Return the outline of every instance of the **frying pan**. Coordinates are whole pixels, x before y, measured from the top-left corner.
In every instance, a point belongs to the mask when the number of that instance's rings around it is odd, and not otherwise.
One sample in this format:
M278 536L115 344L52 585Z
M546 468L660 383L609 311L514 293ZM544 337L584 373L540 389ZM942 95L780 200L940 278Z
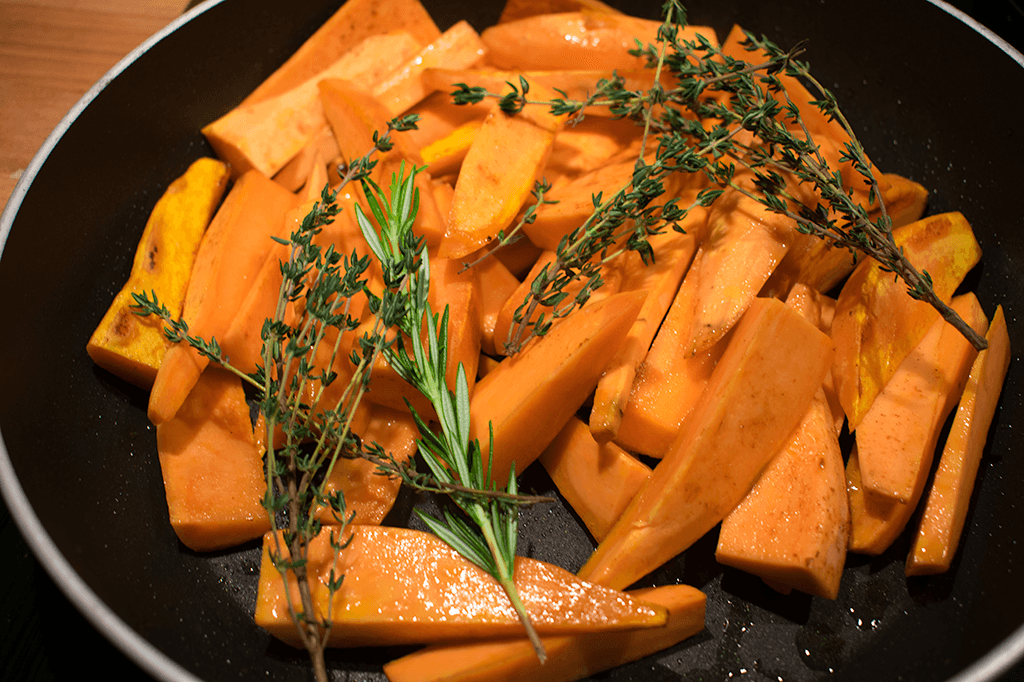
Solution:
M0 483L8 509L40 562L87 619L146 672L159 679L308 680L305 656L274 641L252 624L258 550L257 546L200 556L181 546L168 524L152 428L145 416L146 395L91 364L83 345L126 276L147 215L162 191L194 158L211 152L197 130L232 107L292 52L336 7L336 0L227 0L198 7L135 53L71 112L26 171L0 220L0 321ZM837 601L778 595L753 578L714 563L715 532L641 584L682 581L708 593L706 631L669 651L602 676L601 680L722 680L744 676L759 680L993 680L1006 673L1024 651L1024 459L1014 453L1014 434L1024 428L1021 367L1015 359L1010 368L958 557L947 575L907 581L901 572L909 543L905 536L880 558L850 557ZM1024 58L967 27L946 8L919 2L806 0L703 2L689 3L690 20L714 26L722 36L735 21L786 46L807 38L807 56L820 80L834 89L878 167L908 176L931 189L929 212L961 210L973 224L986 257L964 286L976 291L988 315L1003 304L1015 345L1023 342L1015 317L1023 303L1024 224L1019 199L1024 140L1019 111L1024 101ZM522 523L520 552L577 570L594 546L570 509L560 503L528 511ZM403 652L392 650L333 651L327 659L336 679L381 680L380 663ZM424 1L441 28L465 17L479 29L496 21L501 4L466 0ZM413 506L431 502L403 493L389 522L405 523ZM553 490L543 471L530 469L522 485L541 493ZM658 2L622 3L631 12L657 18ZM59 623L47 632L61 637Z

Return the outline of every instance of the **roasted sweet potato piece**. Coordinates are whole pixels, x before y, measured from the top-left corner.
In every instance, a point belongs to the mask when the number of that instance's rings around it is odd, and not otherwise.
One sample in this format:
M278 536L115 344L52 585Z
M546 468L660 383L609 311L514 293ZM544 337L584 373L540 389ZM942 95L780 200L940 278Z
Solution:
M656 458L664 457L684 420L697 403L729 341L729 335L702 353L691 355L686 346L692 324L697 270L692 265L678 290L667 315L642 363L637 370L616 436L616 442L631 451ZM703 258L703 251L699 249L694 259L694 264Z
M348 529L342 541L352 538L335 565L327 527L310 543L307 565L313 587L313 600L319 617L327 616L330 594L326 584L332 569L346 576L340 590L333 594L329 646L349 647L427 643L443 641L520 636L524 626L497 581L432 534L409 529L355 525ZM539 635L594 633L640 628L661 628L667 621L667 609L579 579L567 571L540 561L517 556L514 577L521 598ZM300 646L294 624L288 614L283 578L270 561L270 550L276 546L273 534L265 535L255 622L274 636L292 645ZM292 603L299 603L297 585L291 576Z
M979 464L1010 360L1010 344L1003 308L999 306L987 332L988 348L979 353L973 365L952 427L926 499L921 520L906 566L907 576L941 573L950 567L962 533Z
M529 642L523 640L489 641L431 646L403 657L385 665L385 672L391 682L510 682L521 680L536 682L564 682L586 678L606 670L663 650L701 631L704 626L705 596L696 589L683 584L629 591L630 596L668 608L668 621L664 627L616 633L542 637L542 642L547 654L546 662L541 664Z
M735 329L732 340L715 369L706 391L707 397L689 417L663 460L659 463L614 527L578 574L585 579L610 586L626 587L683 551L723 519L748 493L761 471L803 417L831 362L833 351L831 340L790 308L775 299L755 299Z
M521 352L505 360L478 383L471 400L470 439L479 439L486 456L489 430L493 426L493 479L501 485L506 484L513 462L517 472L521 472L539 456L593 390L608 358L621 343L640 310L646 293L628 291L589 305L558 321L545 336L531 340Z
M959 331L939 318L932 325L925 336L909 353L875 401L857 430L857 446L847 465L847 475L851 514L850 551L875 555L884 552L902 531L923 493L941 428L961 393L976 352ZM965 294L954 299L951 305L979 333L983 332L987 321L974 294ZM867 486L863 472L863 448L870 448L874 466L879 470L875 476L885 484L882 495ZM862 427L868 433L861 437Z
M576 512L596 540L603 540L650 472L650 468L613 443L598 443L591 435L588 426L573 416L539 458L563 497Z
M639 40L645 46L655 42L661 22L605 12L576 11L531 16L489 27L482 32L481 37L488 49L488 61L499 68L514 70L615 70L626 71L644 68L644 64L641 58L631 56L628 51L635 48L635 40ZM717 44L717 38L713 30L707 27L688 26L679 33L679 40L694 40L699 33L707 37L713 44Z
M197 253L182 311L182 318L189 326L191 334L208 340L222 337L227 331L273 243L271 237L280 234L286 213L298 204L297 197L256 171L250 171L237 181L211 222ZM172 418L191 390L208 361L182 342L169 349L158 371L149 400L148 416L155 425Z
M654 250L655 262L646 264L637 252L626 253L621 270L622 281L620 291L646 291L648 296L624 343L609 363L596 389L588 426L595 439L607 443L617 435L638 367L642 363L690 265L697 246L697 236L706 218L706 212L700 208L691 212L682 226L688 233L682 234L672 230L650 237L649 242Z
M546 164L564 117L553 116L543 106L531 105L514 115L505 114L500 108L493 108L476 134L463 162L456 184L446 232L438 253L445 258L462 258L488 244L502 231L508 228L528 197ZM517 150L515 154L507 154L510 148ZM500 160L501 172L495 172Z
M131 306L135 303L131 293L155 294L175 318L181 313L193 263L204 233L228 185L228 170L222 162L203 158L193 163L185 173L171 184L153 208L136 251L129 279L113 301L88 342L85 349L97 365L144 389L151 388L169 344L163 332L163 323L153 318L143 318L133 313Z
M864 259L845 283L837 301L832 330L837 349L833 372L838 397L846 413L851 431L856 429L876 397L909 353L925 335L939 314L930 304L909 297L904 281L897 279L874 259ZM894 231L895 243L916 268L931 275L934 291L941 300L948 302L956 288L981 257L981 250L966 219L959 213L947 213L928 217Z
M428 12L418 0L352 0L346 2L281 66L243 100L243 105L261 101L287 91L318 73L324 65L332 63L367 37L395 31L405 31L412 35L421 46L427 45L438 38L441 33Z
M245 396L238 377L219 367L207 367L174 418L157 425L157 444L171 524L182 543L194 551L210 551L234 546L259 537L270 529L269 517L261 504L266 488L262 459L257 449Z

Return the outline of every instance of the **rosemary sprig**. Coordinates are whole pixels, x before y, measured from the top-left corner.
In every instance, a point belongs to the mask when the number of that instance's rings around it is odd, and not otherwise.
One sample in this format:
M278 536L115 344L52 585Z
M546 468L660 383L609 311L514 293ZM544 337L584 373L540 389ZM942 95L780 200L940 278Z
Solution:
M457 367L455 392L446 384L448 312L446 308L439 322L428 301L430 271L423 244L412 235L412 208L416 203L414 182L416 168L405 178L404 167L392 181L390 200L372 180L362 180L367 201L377 227L357 205L357 221L367 243L379 261L385 265L385 296L370 303L385 306L389 297L402 300L402 314L396 325L402 333L385 352L395 370L429 400L437 415L441 430L435 433L410 404L420 435L417 446L432 474L466 518L447 512L443 522L417 510L418 515L435 534L499 581L522 622L540 660L546 660L544 648L513 582L518 523L518 490L514 469L510 474L505 496L480 496L475 492L492 490L490 465L485 470L479 441L470 439L470 409L468 383L462 363Z

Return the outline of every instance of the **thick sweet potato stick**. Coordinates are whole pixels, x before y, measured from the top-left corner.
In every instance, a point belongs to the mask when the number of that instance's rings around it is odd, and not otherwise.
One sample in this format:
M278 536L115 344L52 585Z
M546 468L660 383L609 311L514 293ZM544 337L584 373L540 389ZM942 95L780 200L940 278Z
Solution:
M327 617L330 602L332 625L327 645L349 647L429 643L459 639L521 636L524 628L504 591L495 579L432 534L409 529L358 525L349 527L339 540L348 542L336 565L327 527L310 542L307 563L318 618ZM537 631L542 635L590 633L638 628L661 628L667 621L667 609L579 579L567 571L541 561L516 557L514 578L519 594ZM300 646L294 624L288 614L283 578L271 562L269 552L277 547L273 534L265 535L255 622L274 636L293 645ZM342 587L331 597L326 583L333 569L337 575L346 575ZM289 578L293 604L300 604L294 576ZM279 543L287 557L284 542Z
M722 520L748 493L761 471L802 419L827 370L833 354L832 340L777 299L755 299L737 326L728 348L716 367L705 393L707 397L692 413L666 455L652 473L615 526L578 574L585 579L622 589L681 553Z
M973 365L953 424L928 494L920 524L906 566L907 576L941 573L950 567L964 526L977 472L984 447L1010 360L1010 345L1005 316L1000 305L994 315L987 334L988 348L980 352Z

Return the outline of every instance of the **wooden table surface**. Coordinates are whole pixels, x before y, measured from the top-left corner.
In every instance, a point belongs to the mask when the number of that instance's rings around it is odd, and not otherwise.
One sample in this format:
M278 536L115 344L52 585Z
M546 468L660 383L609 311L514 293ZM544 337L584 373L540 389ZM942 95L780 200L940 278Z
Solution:
M83 94L105 73L134 48L182 13L189 0L0 0L0 155L0 206L5 205L23 171L49 133Z

